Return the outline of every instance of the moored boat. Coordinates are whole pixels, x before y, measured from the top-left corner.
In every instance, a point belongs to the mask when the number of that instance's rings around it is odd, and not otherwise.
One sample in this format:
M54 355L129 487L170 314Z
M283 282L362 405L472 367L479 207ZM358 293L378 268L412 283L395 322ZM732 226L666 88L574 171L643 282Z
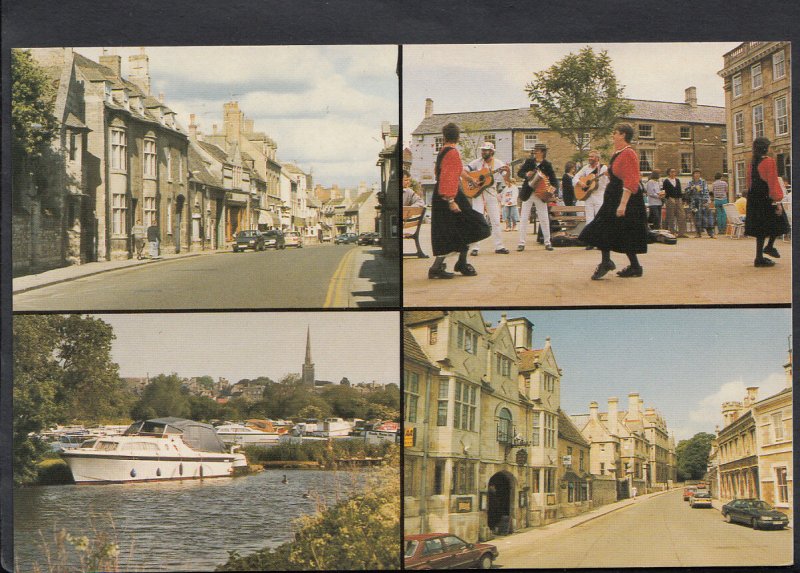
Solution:
M246 457L240 453L230 452L210 425L180 418L168 417L134 422L122 435L101 437L84 442L81 447L66 451L61 454L70 468L76 483L115 483L206 478L232 476L234 468L247 466Z
M270 432L268 425L263 423L256 425L254 421L248 420L248 424L240 424L232 422L227 422L215 427L217 434L223 442L227 444L248 445L265 445L278 444L279 436L286 431L280 432L273 429Z

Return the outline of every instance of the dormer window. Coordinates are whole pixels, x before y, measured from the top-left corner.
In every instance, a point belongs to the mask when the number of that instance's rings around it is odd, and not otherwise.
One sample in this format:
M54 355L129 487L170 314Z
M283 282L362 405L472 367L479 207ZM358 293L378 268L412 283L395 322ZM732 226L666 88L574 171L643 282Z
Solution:
M110 103L112 100L112 91L111 84L108 82L104 82L104 99L105 101Z

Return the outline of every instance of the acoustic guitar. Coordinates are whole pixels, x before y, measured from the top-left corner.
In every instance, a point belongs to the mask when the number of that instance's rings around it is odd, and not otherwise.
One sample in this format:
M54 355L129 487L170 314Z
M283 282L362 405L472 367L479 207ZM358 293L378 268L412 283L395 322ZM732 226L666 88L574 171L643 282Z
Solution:
M494 174L508 167L509 166L504 166L491 170L486 168L476 171L469 172L465 174L465 184L463 187L464 194L469 198L474 198L481 194L486 189L494 184ZM473 187L466 183L469 179L474 183Z
M593 172L581 177L575 187L574 191L576 200L580 200L583 201L589 198L594 191L599 187L599 175Z

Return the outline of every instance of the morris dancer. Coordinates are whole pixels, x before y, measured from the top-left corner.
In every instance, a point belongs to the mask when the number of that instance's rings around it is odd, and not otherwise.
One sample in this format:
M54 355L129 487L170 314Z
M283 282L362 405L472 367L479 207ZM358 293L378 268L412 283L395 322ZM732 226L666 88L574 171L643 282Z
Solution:
M526 159L518 171L518 176L524 179L523 185L520 191L520 198L523 202L519 230L519 239L517 251L524 251L527 237L527 228L532 208L535 207L537 216L543 236L545 249L549 251L553 250L550 238L550 221L547 203L535 195L529 184L529 180L539 171L547 178L550 185L556 189L558 188L558 180L550 162L546 160L547 148L546 144L535 144L530 158Z
M510 185L509 175L510 171L507 165L500 160L495 158L495 145L490 142L484 142L481 148L481 158L472 161L466 167L468 171L479 171L487 168L493 175L493 183L484 189L482 193L472 200L472 208L481 214L485 212L488 216L496 254L509 254L503 243L500 225L500 193L505 186ZM471 254L476 257L479 253L479 247L477 243L472 245ZM503 182L498 181L499 178L495 170L500 170Z

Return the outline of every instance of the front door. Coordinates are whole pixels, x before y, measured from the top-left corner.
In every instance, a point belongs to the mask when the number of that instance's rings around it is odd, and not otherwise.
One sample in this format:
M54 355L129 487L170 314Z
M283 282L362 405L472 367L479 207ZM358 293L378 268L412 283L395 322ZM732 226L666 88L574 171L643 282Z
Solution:
M511 533L511 507L512 487L509 477L502 473L496 473L489 481L488 489L487 508L488 511L487 522L488 527L496 534L506 534Z

